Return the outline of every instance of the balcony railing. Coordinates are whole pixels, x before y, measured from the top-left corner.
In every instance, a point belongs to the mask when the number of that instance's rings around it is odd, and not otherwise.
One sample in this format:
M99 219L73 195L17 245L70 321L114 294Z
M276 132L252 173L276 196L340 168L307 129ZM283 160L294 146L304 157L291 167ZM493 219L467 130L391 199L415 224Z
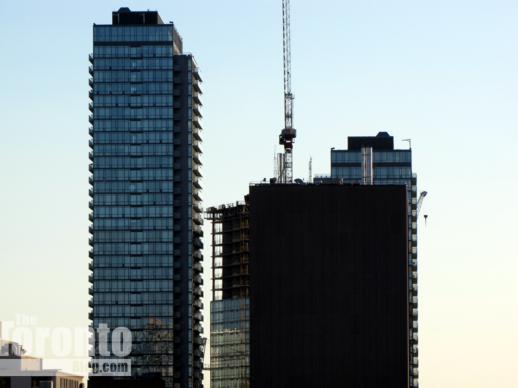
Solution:
M199 262L197 262L193 264L193 269L200 273L203 273L203 267L201 263Z
M89 54L88 56L89 62L93 64L94 63L94 59L93 54Z

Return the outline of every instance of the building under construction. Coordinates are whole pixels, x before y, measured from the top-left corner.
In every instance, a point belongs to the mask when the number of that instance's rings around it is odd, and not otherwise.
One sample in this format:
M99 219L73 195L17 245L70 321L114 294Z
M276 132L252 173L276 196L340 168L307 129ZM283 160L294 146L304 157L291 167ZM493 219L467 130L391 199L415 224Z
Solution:
M209 208L207 212L207 217L212 223L212 291L211 314L211 388L249 388L249 212L247 203L238 203Z

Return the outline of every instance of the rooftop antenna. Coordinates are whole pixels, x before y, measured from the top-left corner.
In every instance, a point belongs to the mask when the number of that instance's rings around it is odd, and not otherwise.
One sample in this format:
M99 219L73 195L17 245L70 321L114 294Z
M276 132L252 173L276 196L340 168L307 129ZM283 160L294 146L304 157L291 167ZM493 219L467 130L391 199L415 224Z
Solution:
M308 183L312 183L313 181L312 164L312 157L310 157L309 162L309 170L308 179Z
M296 131L293 127L293 105L294 97L291 90L291 40L290 17L290 0L282 0L283 30L283 57L284 79L284 128L279 136L279 144L284 145L283 164L283 168L279 170L279 174L278 178L281 183L293 183L293 157L292 153L294 140L296 136Z

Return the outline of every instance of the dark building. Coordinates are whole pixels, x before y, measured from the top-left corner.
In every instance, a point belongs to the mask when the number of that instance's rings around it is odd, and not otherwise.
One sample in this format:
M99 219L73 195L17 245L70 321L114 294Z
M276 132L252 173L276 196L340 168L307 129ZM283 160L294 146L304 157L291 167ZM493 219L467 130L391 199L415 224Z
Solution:
M93 53L90 57L90 143L91 199L90 230L91 308L90 319L94 329L105 323L109 328L128 327L133 333L132 362L132 379L126 383L131 387L142 381L141 386L162 385L169 388L202 387L204 342L202 334L202 226L203 221L200 195L201 91L197 64L191 54L184 54L182 40L173 23L165 24L155 11L133 12L124 7L112 14L112 25L93 25Z
M403 185L322 185L259 185L251 187L249 200L250 214L250 376L252 388L356 387L369 388L405 388L409 386L408 240L407 191Z

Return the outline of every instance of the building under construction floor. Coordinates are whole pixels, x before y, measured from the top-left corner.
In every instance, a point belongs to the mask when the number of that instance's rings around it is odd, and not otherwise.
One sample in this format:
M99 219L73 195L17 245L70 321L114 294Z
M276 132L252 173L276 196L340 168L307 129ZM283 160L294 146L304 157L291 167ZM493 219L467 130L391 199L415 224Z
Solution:
M249 388L249 382L249 245L249 212L247 203L237 203L207 209L207 217L212 223L212 291L211 314L211 388Z

